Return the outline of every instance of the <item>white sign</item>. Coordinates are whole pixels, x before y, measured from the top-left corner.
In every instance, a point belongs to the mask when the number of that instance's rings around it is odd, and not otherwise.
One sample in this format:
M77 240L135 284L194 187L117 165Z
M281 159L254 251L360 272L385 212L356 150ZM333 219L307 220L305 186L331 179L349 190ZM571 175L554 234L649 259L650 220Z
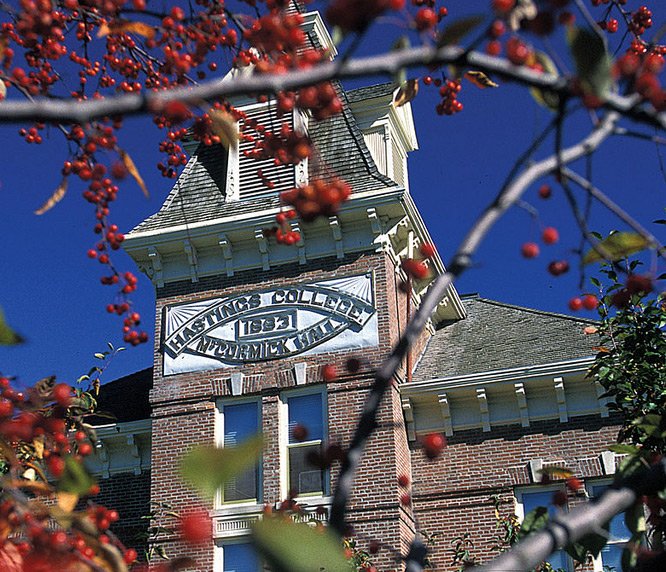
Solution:
M351 349L378 345L378 329L371 274L362 275L307 284L296 284L276 289L167 307L165 312L163 350L165 375L201 370L237 366L245 363L271 360L298 355Z

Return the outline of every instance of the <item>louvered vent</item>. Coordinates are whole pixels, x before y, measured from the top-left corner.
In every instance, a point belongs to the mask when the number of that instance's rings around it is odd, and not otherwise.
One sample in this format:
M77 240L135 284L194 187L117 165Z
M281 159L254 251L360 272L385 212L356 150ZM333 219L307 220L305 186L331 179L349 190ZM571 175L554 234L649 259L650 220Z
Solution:
M239 196L240 200L275 195L282 191L296 187L295 168L293 164L283 165L275 165L274 159L257 159L246 156L246 152L254 150L254 141L240 140L239 145ZM271 131L278 131L286 121L293 129L294 121L293 114L277 117L274 106L266 105L248 110L244 110L247 115ZM250 134L257 136L256 132L249 130ZM272 189L267 185L269 181L273 184Z
M393 180L407 189L406 172L406 159L405 155L395 140L393 138L391 142L393 157Z
M384 139L384 126L379 127L367 130L364 133L365 142L376 165L380 172L387 175L386 154L386 147Z

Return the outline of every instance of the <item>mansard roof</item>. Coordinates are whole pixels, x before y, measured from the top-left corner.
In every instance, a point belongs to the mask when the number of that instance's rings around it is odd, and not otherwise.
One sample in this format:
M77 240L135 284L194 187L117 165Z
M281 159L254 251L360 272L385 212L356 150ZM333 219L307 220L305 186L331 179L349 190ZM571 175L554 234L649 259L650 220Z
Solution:
M149 401L149 394L153 384L153 368L149 367L104 384L100 388L98 399L98 413L111 413L116 419L111 419L104 416L95 416L92 425L102 425L115 422L130 422L150 418L151 412Z
M139 224L131 231L130 235L150 231L164 230L177 225L198 223L222 218L226 216L247 214L277 207L280 203L278 195L251 199L227 201L226 190L227 151L220 145L210 146L199 145L183 170L160 210ZM308 162L309 179L339 177L350 184L354 193L377 189L397 187L397 183L380 173L371 156L362 134L350 109L348 98L339 83L337 89L343 105L343 113L321 121L309 120L309 134L314 144L315 154Z
M511 305L473 295L462 296L467 315L465 319L443 323L431 338L417 366L413 376L414 381L421 381L522 367L527 367L589 357L596 353L592 348L599 343L596 335L586 335L583 330L596 322L574 317Z

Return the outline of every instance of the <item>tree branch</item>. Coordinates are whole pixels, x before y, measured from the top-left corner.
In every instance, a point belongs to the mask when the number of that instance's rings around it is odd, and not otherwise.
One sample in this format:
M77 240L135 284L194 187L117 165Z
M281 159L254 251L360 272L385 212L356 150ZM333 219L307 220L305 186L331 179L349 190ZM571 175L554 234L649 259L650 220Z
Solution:
M503 187L493 203L480 215L459 247L447 271L434 280L392 352L381 365L375 375L375 379L364 405L361 417L341 468L331 508L330 525L342 535L346 529L345 514L354 479L366 442L376 427L379 405L393 378L409 349L424 329L427 321L446 294L454 279L461 275L471 264L471 257L494 224L499 220L507 209L518 201L527 188L537 179L568 163L575 161L593 151L611 134L621 114L610 111L590 134L578 144L563 150L558 157L552 156L532 165L513 181Z
M624 482L621 487L607 490L596 502L580 505L566 514L557 515L542 529L534 533L499 556L489 563L478 568L486 572L526 571L536 567L555 551L598 531L601 526L608 522L616 515L630 508L642 494L654 494L666 485L666 461L663 460L650 468L645 477L638 482Z
M340 66L336 61L320 64L308 69L293 71L279 75L250 75L242 77L228 77L221 81L209 81L196 86L187 86L156 92L117 95L105 99L80 101L53 99L40 99L33 102L6 100L0 103L0 123L13 123L31 121L85 123L93 119L109 116L138 114L158 110L167 102L176 100L196 104L204 100L211 100L255 93L274 93L334 79L377 76L394 76L400 69L451 63L459 67L468 67L503 77L522 84L567 96L573 95L570 83L566 77L540 73L526 67L516 66L504 59L457 47L446 46L441 48L416 47L374 56L351 59ZM634 120L661 128L666 128L666 112L657 113L650 105L642 104L639 97L610 94L604 106Z

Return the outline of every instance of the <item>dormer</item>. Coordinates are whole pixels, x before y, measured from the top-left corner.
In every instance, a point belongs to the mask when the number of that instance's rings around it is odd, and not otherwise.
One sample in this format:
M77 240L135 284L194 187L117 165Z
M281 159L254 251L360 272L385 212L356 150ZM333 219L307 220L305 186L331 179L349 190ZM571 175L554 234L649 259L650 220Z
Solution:
M418 147L410 103L397 107L393 102L398 89L392 82L348 91L347 94L351 109L362 132L367 146L380 172L408 190L409 186L407 166L407 154Z

